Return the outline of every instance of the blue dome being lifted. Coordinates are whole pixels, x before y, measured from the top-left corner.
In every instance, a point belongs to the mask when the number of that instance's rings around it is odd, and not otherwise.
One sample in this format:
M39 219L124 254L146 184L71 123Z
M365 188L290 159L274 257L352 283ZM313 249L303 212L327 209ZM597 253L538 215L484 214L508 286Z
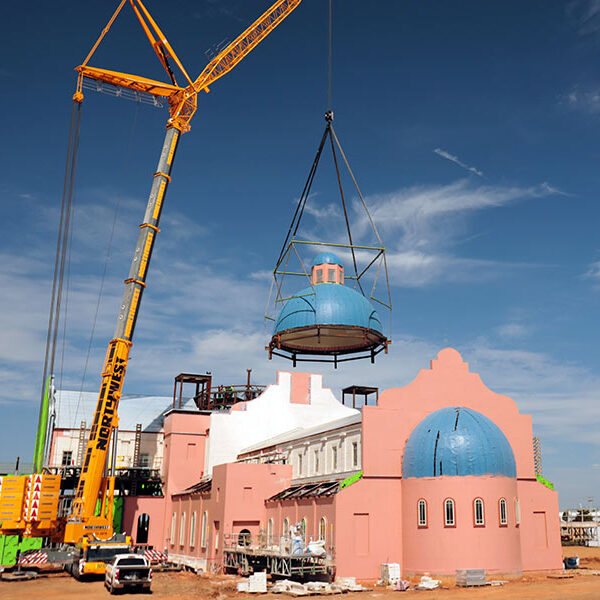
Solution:
M296 294L286 302L277 319L274 329L274 333L294 328L321 325L347 325L371 329L381 333L382 327L378 314L363 295L350 288L337 284L319 284L312 287L306 288Z
M371 352L371 359L379 350L387 348L388 340L382 332L382 325L377 313L366 298L355 290L344 286L344 270L338 256L327 252L318 255L312 262L311 286L296 293L286 301L276 320L272 339L269 345L269 351L282 350L290 353L292 358L302 354L333 355L348 354L365 351Z
M464 407L448 407L436 411L425 418L415 427L405 446L402 468L403 477L433 477L440 476L499 475L513 478L517 476L514 456L510 443L499 427L483 414Z
M324 252L317 255L311 263L311 267L313 267L324 264L331 264L335 265L342 266L340 259L335 254L328 252Z

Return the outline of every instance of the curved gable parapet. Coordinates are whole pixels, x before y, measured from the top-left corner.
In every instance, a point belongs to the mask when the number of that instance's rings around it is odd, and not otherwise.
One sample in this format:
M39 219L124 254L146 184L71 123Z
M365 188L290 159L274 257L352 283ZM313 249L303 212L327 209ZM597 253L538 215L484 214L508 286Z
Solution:
M442 408L461 406L482 414L493 422L502 432L509 442L515 457L517 478L535 478L533 455L531 416L519 413L518 406L512 398L497 393L488 388L477 373L471 372L467 363L455 348L444 348L431 363L429 369L422 369L413 381L404 387L390 388L380 394L377 407L365 407L362 414L373 424L379 420L381 432L373 437L373 443L381 443L381 437L387 427L384 422L395 421L395 440L385 442L393 453L402 455L407 440L414 429L426 416ZM363 433L368 444L371 437L364 429ZM382 470L373 463L372 470L378 472ZM396 473L400 474L399 464Z

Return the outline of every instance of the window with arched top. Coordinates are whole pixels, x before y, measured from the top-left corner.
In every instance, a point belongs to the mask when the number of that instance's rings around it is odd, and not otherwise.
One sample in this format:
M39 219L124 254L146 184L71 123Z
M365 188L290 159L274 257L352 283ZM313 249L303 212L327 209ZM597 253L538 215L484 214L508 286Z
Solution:
M197 520L196 512L193 512L191 516L190 523L190 547L194 547L196 542L196 518Z
M300 526L301 531L300 532L301 536L303 540L306 540L307 524L307 520L304 516L301 521Z
M484 504L483 500L480 498L476 498L473 502L473 514L474 526L481 527L485 525Z
M418 500L418 528L427 528L427 502L423 499Z
M207 539L208 519L207 512L205 511L202 516L201 527L201 533L200 544L202 548L206 548L207 544Z
M327 525L325 517L322 517L319 522L319 540L324 541L326 541L327 529Z
M136 544L148 544L149 525L150 519L149 514L143 513L139 515L137 522L136 539Z
M289 536L290 532L289 520L290 519L286 518L283 521L282 532L282 536L287 537Z
M520 526L520 508L519 501L516 497L515 500L515 524L517 527Z
M175 537L176 519L176 515L175 511L172 515L171 525L170 538L170 542L173 546L175 543Z
M179 540L179 545L182 546L184 545L185 535L185 528L186 514L184 511L181 515L180 525Z
M508 522L507 513L507 504L505 499L504 498L500 498L499 503L499 525L502 526L507 526Z
M445 527L455 527L456 525L455 507L455 503L453 499L449 498L444 501L444 523Z
M273 530L274 526L273 519L269 517L267 524L267 545L269 546L273 545Z

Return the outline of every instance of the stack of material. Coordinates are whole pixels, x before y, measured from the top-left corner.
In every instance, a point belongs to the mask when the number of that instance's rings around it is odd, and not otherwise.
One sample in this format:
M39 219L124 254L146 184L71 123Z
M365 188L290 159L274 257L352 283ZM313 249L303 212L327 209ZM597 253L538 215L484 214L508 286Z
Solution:
M427 575L423 575L419 583L416 587L416 589L421 590L428 590L435 589L441 584L441 580L436 580Z
M401 580L400 565L397 563L385 563L381 565L381 583L386 586L395 584Z
M285 579L276 582L271 588L270 591L272 593L284 593L293 596L301 596L310 595L303 584Z
M260 572L252 575L248 578L248 587L247 591L250 593L267 593L267 576L266 572ZM238 586L238 591L242 591L239 588L239 583Z
M461 587L480 586L485 586L487 583L485 577L485 569L465 569L463 570L456 570L456 585Z
M343 578L337 578L335 582L337 586L339 586L344 592L353 591L360 592L366 589L361 585L356 583L356 577L345 577Z

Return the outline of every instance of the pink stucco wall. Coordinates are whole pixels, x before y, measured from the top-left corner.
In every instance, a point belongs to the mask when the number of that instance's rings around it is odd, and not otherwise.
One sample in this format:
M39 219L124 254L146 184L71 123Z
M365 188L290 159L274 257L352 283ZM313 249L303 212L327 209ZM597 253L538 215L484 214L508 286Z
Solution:
M520 522L522 557L523 570L526 571L562 568L562 550L561 546L558 497L557 492L549 489L535 480L526 481L522 480L517 482L520 512Z
M354 576L360 579L371 580L379 578L381 563L396 562L402 564L402 525L401 521L402 509L401 481L397 478L365 478L342 490L336 496L336 576L341 577Z
M429 571L438 574L453 574L458 569L484 569L492 573L515 574L521 572L520 532L515 517L514 506L517 495L517 484L515 479L505 477L483 476L448 477L444 476L432 478L410 478L402 481L403 508L402 512L403 542L405 550L403 560L403 572L407 574L421 574ZM451 497L455 503L455 527L446 527L444 523L444 501ZM482 498L484 505L484 526L474 526L474 516L473 503L476 498ZM425 499L427 504L427 526L418 527L417 508L419 499ZM502 497L506 500L507 512L507 526L500 526L499 501Z
M255 541L260 529L266 529L267 514L264 499L289 486L291 475L291 465L235 463L214 466L211 491L204 494L186 494L173 496L170 515L165 519L168 530L175 513L175 539L168 539L169 553L204 558L209 562L221 561L223 545L229 535L238 533L243 529L249 529ZM196 538L193 547L190 542L190 529L191 515L196 512ZM201 531L202 515L207 512L207 526L206 545L202 546L201 541L202 535ZM180 543L180 531L181 515L186 512L186 525L182 543ZM167 538L171 534L167 530Z
M132 537L133 543L137 543L137 525L138 519L141 514L148 514L149 518L148 544L152 546L156 549L162 551L165 546L163 533L164 527L164 520L165 502L163 497L143 496L127 496L124 498L123 519L123 530Z

